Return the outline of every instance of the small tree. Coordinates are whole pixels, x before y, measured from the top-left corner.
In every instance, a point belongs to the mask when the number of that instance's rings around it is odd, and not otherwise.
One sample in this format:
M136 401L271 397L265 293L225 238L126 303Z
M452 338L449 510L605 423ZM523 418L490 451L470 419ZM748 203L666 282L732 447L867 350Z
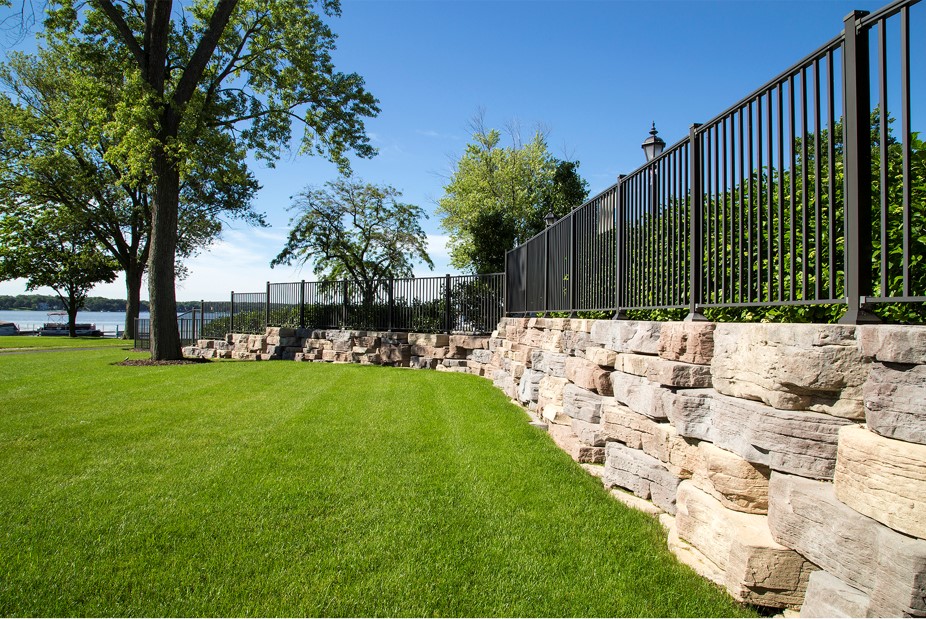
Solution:
M45 286L52 288L61 301L68 315L68 330L71 337L76 335L76 316L94 285L103 282L113 282L118 266L102 249L90 232L76 220L52 209L43 209L37 214L12 212L0 217L0 280L23 278L27 279L27 290L33 290Z
M413 264L419 260L433 269L433 263L426 250L426 236L418 221L427 215L419 206L398 202L401 192L389 186L379 186L348 178L326 183L323 189L307 188L297 196L291 209L298 213L291 221L291 229L285 246L271 264L310 263L316 274L326 281L347 279L360 288L365 305L371 304L375 296L376 280L411 276Z
M437 208L443 217L441 225L450 235L451 261L454 266L480 273L503 271L505 252L543 230L545 214L552 212L556 217L562 217L584 201L588 193L587 184L578 174L578 162L558 161L548 150L544 134L538 130L529 143L519 143L516 131L512 131L513 141L511 146L501 146L501 133L496 130L485 130L479 117L473 123L473 140L457 163Z

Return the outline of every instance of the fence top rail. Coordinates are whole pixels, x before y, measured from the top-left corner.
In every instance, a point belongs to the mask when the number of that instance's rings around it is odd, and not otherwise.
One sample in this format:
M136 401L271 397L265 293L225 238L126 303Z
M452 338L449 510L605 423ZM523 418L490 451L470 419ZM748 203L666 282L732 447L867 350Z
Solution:
M890 18L900 12L903 8L912 6L920 2L920 0L897 0L863 17L860 21L861 27L870 27L882 19Z
M744 108L775 87L781 84L816 62L842 46L844 39L844 33L841 33L834 38L781 73L761 86L745 97L696 129L697 133L702 134L732 114Z
M434 280L444 281L447 275L435 275L431 276L402 278L391 278L371 280L375 285L386 284L391 281L396 282L414 282ZM279 286L299 285L303 284L310 285L323 284L333 286L346 282L353 284L350 280L334 280L330 281L311 281L289 282L269 282L270 287ZM451 280L462 279L500 277L504 276L504 272L499 272L495 273L465 274L450 275ZM232 293L236 296L243 295L266 295L265 291L254 293Z

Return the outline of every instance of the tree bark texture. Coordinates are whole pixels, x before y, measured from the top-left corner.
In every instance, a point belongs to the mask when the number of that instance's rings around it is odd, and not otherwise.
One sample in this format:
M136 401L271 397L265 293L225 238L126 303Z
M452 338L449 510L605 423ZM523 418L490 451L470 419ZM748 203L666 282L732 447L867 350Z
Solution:
M135 336L136 321L139 316L140 308L140 298L143 274L144 270L143 265L135 263L134 261L124 269L126 280L126 289L127 297L125 315L125 324L124 328L123 339L128 340L133 340Z
M177 243L178 210L180 189L179 173L175 162L159 147L154 158L154 167L156 182L152 209L149 262L148 267L151 326L150 350L152 360L172 360L183 359L177 319L175 285L175 255ZM163 121L159 143L166 144L177 135L179 120L171 109L167 108L162 115Z

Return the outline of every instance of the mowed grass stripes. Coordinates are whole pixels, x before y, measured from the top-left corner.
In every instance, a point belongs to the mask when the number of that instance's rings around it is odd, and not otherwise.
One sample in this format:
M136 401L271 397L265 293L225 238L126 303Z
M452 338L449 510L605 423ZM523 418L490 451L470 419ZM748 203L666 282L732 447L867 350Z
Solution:
M0 615L520 616L732 616L752 613L672 559L657 522L621 506L565 455L489 382L473 376L361 366L284 363L215 363L187 366L127 367L112 365L134 352L103 350L0 356Z

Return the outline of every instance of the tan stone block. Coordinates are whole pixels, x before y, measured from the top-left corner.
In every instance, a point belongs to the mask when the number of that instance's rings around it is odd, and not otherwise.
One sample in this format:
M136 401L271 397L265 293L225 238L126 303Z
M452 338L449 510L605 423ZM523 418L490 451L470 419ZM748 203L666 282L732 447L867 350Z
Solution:
M837 498L853 509L895 530L921 539L926 538L926 446L882 437L860 426L847 426L840 429L834 485Z
M554 442L574 460L579 463L600 463L604 462L604 448L591 446L585 444L581 442L572 430L570 426L557 424L552 424L548 426L548 431Z
M615 364L617 355L614 351L609 350L599 347L586 347L585 358L592 363L608 368L613 368Z
M853 420L864 420L862 386L868 376L870 360L861 354L855 338L855 327L839 325L799 324L744 324L724 323L717 325L714 334L714 355L711 366L714 388L720 393L739 398L755 400L781 410L809 410Z
M692 477L693 483L700 489L710 494L721 502L726 508L747 513L766 514L768 507L768 490L769 468L751 463L733 453L722 449L708 442L701 442L697 444L698 458Z
M611 384L609 372L603 369L598 365L587 360L575 357L568 357L565 362L565 367L566 377L575 384L585 389L604 395L613 395L613 389Z
M905 365L876 362L872 364L868 378L864 384L863 391L866 413L866 424L869 429L885 437L926 445L926 365Z
M697 364L710 364L713 354L714 345L713 338L715 324L708 322L679 322L665 323L662 327L660 334L658 353L664 359L680 361Z
M645 377L649 380L662 385L683 388L703 388L711 386L711 371L709 366L686 363L678 361L672 361L655 356L622 353L617 356L614 366L616 370L637 376Z
M449 345L449 335L445 334L421 333L408 333L408 344L413 345L436 347L443 347Z
M573 318L568 321L568 324L565 330L570 330L575 332L590 333L593 324L596 321L592 319L583 319Z
M767 516L748 514L727 509L718 500L698 488L690 481L682 481L678 488L676 522L678 536L696 549L723 574L722 584L733 597L744 602L770 607L798 609L802 603L809 576L816 568L799 554L775 541L769 529Z
M881 362L912 364L926 364L926 326L896 325L863 325L856 328L861 354Z
M553 424L563 425L571 427L572 418L565 414L563 406L561 405L547 404L542 410L542 417L550 423Z

